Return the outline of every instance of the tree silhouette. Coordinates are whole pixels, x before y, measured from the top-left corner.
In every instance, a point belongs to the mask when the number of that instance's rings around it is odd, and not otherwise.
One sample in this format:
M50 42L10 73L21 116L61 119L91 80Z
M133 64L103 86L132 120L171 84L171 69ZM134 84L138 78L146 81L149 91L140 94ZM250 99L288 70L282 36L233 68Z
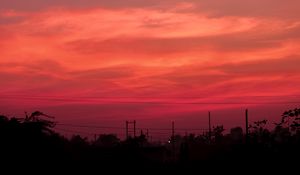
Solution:
M230 131L230 134L232 142L232 143L237 144L241 144L243 141L243 135L244 137L243 133L243 129L240 127L234 127L236 128L232 128Z
M96 146L107 147L114 147L119 145L120 143L120 139L116 136L118 135L112 134L101 134L93 144Z
M220 126L213 127L212 133L212 137L213 135L216 143L220 143L221 142L223 137L223 133L225 130L223 126L224 125L220 125Z
M300 117L298 117L300 114L300 108L295 108L294 110L290 110L286 111L281 115L282 117L280 122L279 123L275 123L275 125L280 126L288 125L287 126L287 127L291 127L295 129L298 129L300 125Z
M121 141L115 134L100 134L98 138L93 141L89 141L88 138L80 135L74 135L69 139L62 136L54 131L55 123L54 118L39 111L36 111L30 114L25 113L25 117L21 118L13 117L9 118L0 114L0 160L5 161L11 160L23 162L68 162L81 164L95 162L102 168L109 164L115 167L131 165L150 167L156 166L161 167L166 167L170 166L175 169L178 165L188 166L193 165L200 166L204 162L212 160L216 162L220 160L228 162L237 160L243 162L249 161L253 163L258 160L270 161L277 160L291 160L296 157L300 157L300 133L299 122L300 109L296 109L285 111L282 115L280 121L273 130L268 130L267 124L268 120L260 120L252 123L249 127L249 142L245 143L245 136L241 127L237 127L230 129L230 134L224 135L224 129L223 125L213 127L212 134L212 142L208 142L208 135L204 133L202 134L192 133L185 136L178 134L171 138L175 145L174 150L175 154L171 154L173 150L173 146L168 143L160 145L148 142L146 135L141 132L140 136Z

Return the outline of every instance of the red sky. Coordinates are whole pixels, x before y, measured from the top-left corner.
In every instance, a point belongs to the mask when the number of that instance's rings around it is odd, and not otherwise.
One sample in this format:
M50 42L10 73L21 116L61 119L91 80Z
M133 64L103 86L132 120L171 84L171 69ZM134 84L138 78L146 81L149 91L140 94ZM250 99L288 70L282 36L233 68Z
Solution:
M273 120L278 119L283 110L296 107L300 95L300 1L294 0L184 0L149 0L145 1L133 0L112 1L108 0L43 0L29 0L25 1L11 0L0 0L0 109L3 114L16 115L23 115L23 111L41 110L56 117L58 121L69 123L123 126L125 119L135 119L139 121L140 126L151 127L155 126L168 127L171 120L175 120L181 127L206 127L206 116L208 109L215 112L215 124L224 124L229 127L242 124L243 109L249 108L253 115L252 120L267 118Z

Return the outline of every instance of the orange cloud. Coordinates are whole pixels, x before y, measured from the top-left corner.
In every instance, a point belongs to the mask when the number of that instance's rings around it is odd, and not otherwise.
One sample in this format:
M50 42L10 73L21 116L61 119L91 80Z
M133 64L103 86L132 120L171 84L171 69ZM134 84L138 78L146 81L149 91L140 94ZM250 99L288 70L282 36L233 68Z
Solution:
M284 18L262 13L246 15L241 11L234 11L229 7L223 10L217 3L203 1L199 4L191 1L186 3L175 3L175 5L162 5L158 7L147 8L142 5L128 7L96 6L92 8L81 9L77 7L67 8L65 4L56 4L41 11L35 10L24 11L12 10L0 11L0 83L0 95L19 94L42 97L41 99L15 98L11 101L6 98L2 99L8 104L18 102L31 106L39 105L46 107L58 105L90 105L110 103L109 111L119 116L121 112L113 112L114 102L145 102L149 101L158 103L151 107L147 104L139 105L129 105L121 109L130 115L134 115L135 110L150 116L170 114L184 115L186 113L193 115L198 111L216 108L223 109L234 108L244 106L235 104L218 106L211 104L204 104L200 107L193 105L182 108L175 107L171 104L167 104L168 108L164 107L163 103L187 102L185 103L226 102L233 97L240 97L242 101L250 100L246 96L260 95L265 96L288 96L298 94L300 73L297 68L300 58L298 54L300 41L300 23L297 18L285 16ZM100 100L86 99L73 100L73 97L113 97L109 99ZM47 101L48 96L43 102L44 95L72 99ZM187 99L183 100L179 97L199 97L200 99ZM278 100L268 98L265 102L270 102ZM225 0L232 3L237 1ZM130 4L138 3L134 0ZM131 97L126 99L120 97Z

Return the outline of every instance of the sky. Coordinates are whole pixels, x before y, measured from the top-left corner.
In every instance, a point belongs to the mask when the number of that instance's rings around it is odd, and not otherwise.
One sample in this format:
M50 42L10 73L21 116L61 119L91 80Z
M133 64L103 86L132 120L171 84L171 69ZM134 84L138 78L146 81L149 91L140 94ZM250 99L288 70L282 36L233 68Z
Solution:
M248 107L252 116L251 121L262 119L277 120L284 110L299 106L300 88L300 1L296 0L184 0L122 0L118 1L104 0L26 0L0 0L0 113L12 116L23 116L25 111L39 110L56 117L57 121L72 124L90 124L110 126L123 126L125 120L137 120L142 127L169 127L171 121L177 122L179 126L187 128L197 127L207 128L207 111L213 111L214 123L228 126L243 125L244 110Z

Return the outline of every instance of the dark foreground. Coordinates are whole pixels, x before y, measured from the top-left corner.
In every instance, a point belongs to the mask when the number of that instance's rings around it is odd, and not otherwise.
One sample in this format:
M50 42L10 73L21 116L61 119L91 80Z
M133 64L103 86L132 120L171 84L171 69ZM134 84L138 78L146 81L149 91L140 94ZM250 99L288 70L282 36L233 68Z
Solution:
M96 171L96 174L120 172L135 174L151 174L155 173L164 174L183 174L189 172L203 172L209 170L210 172L227 170L232 171L239 171L240 167L246 171L251 171L263 168L269 171L283 171L296 170L300 163L300 125L298 124L300 111L298 108L284 113L281 121L270 131L264 127L268 121L260 121L256 122L250 126L251 132L247 135L244 134L242 128L238 127L231 129L229 134L223 135L224 130L222 126L215 127L211 133L201 135L177 136L170 138L171 143L167 144L157 144L149 143L145 135L141 135L135 138L129 138L121 142L115 135L108 134L104 135L100 135L96 141L90 142L78 135L68 139L53 131L55 123L48 120L42 119L44 114L40 112L36 112L31 115L24 118L9 118L4 116L0 116L0 156L1 170L7 169L11 171L17 170L25 172L37 171L40 168L39 173L48 172L56 172L63 169L69 172L84 171Z

